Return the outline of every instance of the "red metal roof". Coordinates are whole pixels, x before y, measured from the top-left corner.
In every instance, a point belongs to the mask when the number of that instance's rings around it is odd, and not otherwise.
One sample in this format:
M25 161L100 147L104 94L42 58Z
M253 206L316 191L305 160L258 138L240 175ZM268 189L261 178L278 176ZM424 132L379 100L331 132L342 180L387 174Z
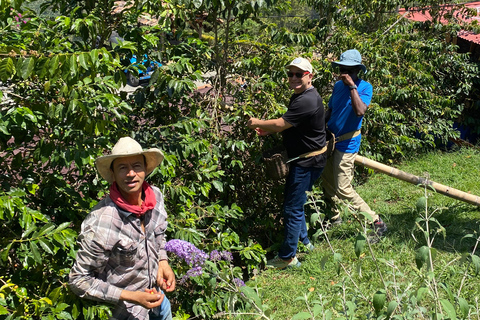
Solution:
M480 1L477 1L464 4L466 8L476 9L476 16L472 15L468 15L464 12L459 10L453 5L441 5L440 8L444 9L445 14L451 12L455 8L453 15L458 19L464 22L469 23L476 21L480 24ZM431 21L432 19L427 7L423 9L417 8L413 8L404 16L411 20L420 22ZM458 37L475 43L480 45L480 35L470 31L462 30L457 34ZM399 14L403 15L406 13L406 9L400 9ZM446 23L446 19L441 19L441 23Z

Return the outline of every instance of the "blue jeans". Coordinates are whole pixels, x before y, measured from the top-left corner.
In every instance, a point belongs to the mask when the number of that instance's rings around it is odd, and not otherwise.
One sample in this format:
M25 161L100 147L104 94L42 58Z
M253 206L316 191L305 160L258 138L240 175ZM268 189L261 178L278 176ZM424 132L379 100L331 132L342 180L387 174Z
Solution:
M304 209L304 205L307 200L306 192L311 191L314 183L321 175L323 168L308 168L292 165L291 164L285 186L283 211L284 209L284 240L278 254L279 257L286 260L295 257L299 240L306 245L310 242L308 238Z
M161 304L158 308L152 309L149 313L149 319L152 320L172 320L171 306L170 302L166 296L166 294Z

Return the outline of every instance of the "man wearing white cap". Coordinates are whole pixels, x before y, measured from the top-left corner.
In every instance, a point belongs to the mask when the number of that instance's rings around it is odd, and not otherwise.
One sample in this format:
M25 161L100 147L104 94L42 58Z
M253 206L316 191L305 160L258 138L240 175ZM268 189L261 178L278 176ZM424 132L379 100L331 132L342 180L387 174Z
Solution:
M351 184L354 172L354 161L360 147L361 139L361 129L363 117L372 98L373 90L371 84L359 78L358 74L361 70L366 73L366 67L362 63L362 58L358 50L352 49L342 53L339 61L332 62L332 66L339 68L340 74L339 80L335 83L332 95L328 103L328 109L326 115L328 129L335 134L336 140L335 149L332 156L328 160L322 175L322 184L326 198L335 204L343 200L355 211L368 213L372 218L376 238L371 238L376 240L386 232L387 227L382 220L354 190ZM333 224L342 222L338 209L334 209L335 214L330 220Z
M143 150L139 143L128 137L120 138L110 154L100 157L95 161L99 174L111 184L109 194L97 204L83 222L78 240L79 249L77 253L76 261L69 274L69 284L72 291L81 297L114 304L112 319L142 319L168 320L172 319L170 303L162 291L169 292L175 290L175 278L173 270L169 266L165 249L165 231L167 227L167 215L164 205L163 196L159 189L148 184L145 179L163 160L163 153L157 148Z
M321 174L326 162L325 110L320 96L312 84L313 74L313 68L309 61L303 58L296 58L286 67L290 87L295 92L291 97L287 112L281 117L277 119L263 120L252 118L247 123L248 127L256 130L258 135L263 136L273 133L281 132L283 137L283 143L291 160L288 174L285 185L283 210L284 218L284 239L277 256L267 262L267 266L280 269L301 265L296 256L298 241L302 242L309 250L313 250L313 246L308 239L304 208L307 199L306 192L312 190L313 183L318 179Z

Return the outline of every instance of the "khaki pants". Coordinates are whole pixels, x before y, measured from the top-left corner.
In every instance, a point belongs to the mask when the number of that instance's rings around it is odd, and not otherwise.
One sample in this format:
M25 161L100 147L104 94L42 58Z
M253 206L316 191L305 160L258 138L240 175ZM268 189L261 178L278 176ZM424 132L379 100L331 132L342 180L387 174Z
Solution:
M354 163L357 153L345 153L334 149L334 152L328 159L322 174L322 185L325 195L327 201L332 201L335 203L343 202L355 211L368 213L375 221L379 219L379 217L355 191L351 184L354 172ZM330 219L334 220L340 216L340 212L337 208L335 211L336 215Z

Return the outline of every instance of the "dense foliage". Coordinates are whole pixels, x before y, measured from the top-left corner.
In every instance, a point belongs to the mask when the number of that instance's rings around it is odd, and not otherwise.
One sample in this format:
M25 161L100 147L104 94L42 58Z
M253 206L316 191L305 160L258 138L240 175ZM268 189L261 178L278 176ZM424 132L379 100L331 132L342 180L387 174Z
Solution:
M291 94L285 82L284 66L296 55L309 56L316 71L315 84L326 103L333 86L334 74L330 64L342 51L354 47L361 51L369 71L364 77L374 85L374 99L365 121L365 137L361 153L372 158L390 160L432 147L438 139L443 142L457 135L451 126L462 112L466 99L478 100L478 64L471 63L467 54L456 54L456 47L444 40L445 35L455 32L457 24L432 24L417 26L398 16L393 8L410 5L399 1L385 1L380 11L377 1L314 1L306 3L305 16L289 18L292 22L280 24L272 15L288 12L289 2L261 1L136 1L114 16L115 1L51 1L37 2L0 0L0 107L0 158L3 164L0 177L0 213L4 234L0 241L0 313L11 318L101 318L108 314L108 308L77 299L67 290L67 276L75 255L75 238L84 217L105 193L108 185L95 174L94 159L106 151L122 136L130 135L146 147L158 147L166 153L164 163L148 178L151 183L160 187L166 195L170 218L169 237L188 241L208 253L215 249L233 252L233 261L208 265L212 272L185 284L171 297L179 314L188 313L207 317L259 304L255 302L240 303L241 297L256 297L252 292L233 286L228 297L219 290L216 276L221 269L227 282L241 276L245 281L263 265L266 252L281 236L278 224L282 191L281 184L265 180L259 160L262 149L277 142L278 137L262 140L244 126L248 116L275 117L282 113ZM153 74L151 81L130 94L125 90L126 78L124 61L134 54L161 61L165 65ZM159 19L155 25L137 23L145 15ZM196 92L198 80L210 81L211 87ZM114 31L124 39L115 44L109 41ZM176 270L180 278L183 271L179 264Z

